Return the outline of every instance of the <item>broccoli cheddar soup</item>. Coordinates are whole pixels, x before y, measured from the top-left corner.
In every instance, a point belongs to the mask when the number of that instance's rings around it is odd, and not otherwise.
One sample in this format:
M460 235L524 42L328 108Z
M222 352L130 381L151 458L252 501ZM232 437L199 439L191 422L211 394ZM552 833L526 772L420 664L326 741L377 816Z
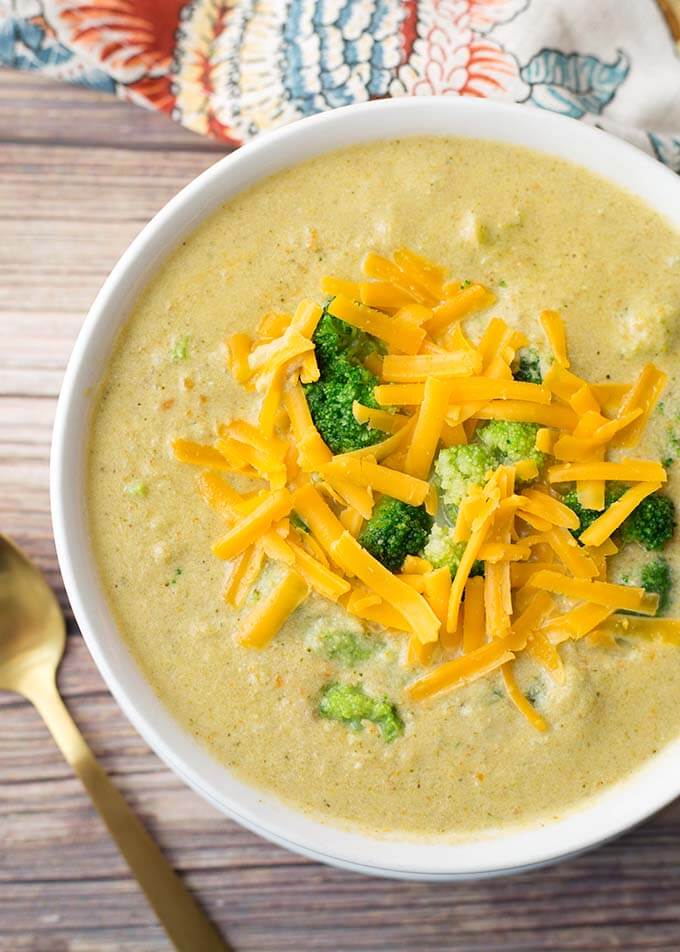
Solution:
M456 838L556 818L628 775L680 733L680 561L674 536L680 448L680 235L639 200L571 164L508 145L442 138L415 138L353 147L276 174L222 207L170 255L138 300L113 352L93 413L89 451L88 502L93 546L106 593L123 637L149 682L180 724L241 778L321 818L378 833Z

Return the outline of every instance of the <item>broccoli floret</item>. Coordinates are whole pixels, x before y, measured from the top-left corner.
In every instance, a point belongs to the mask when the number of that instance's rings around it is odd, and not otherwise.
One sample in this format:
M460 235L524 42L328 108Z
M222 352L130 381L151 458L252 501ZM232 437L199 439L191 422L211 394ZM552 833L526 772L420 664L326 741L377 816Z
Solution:
M369 446L384 439L386 435L383 431L355 421L352 407L355 400L366 406L378 407L372 392L379 381L360 361L363 356L380 349L379 342L370 336L324 311L313 336L317 362L320 372L319 380L303 386L313 421L322 438L334 453L342 453Z
M487 447L479 444L466 444L443 449L439 454L435 464L435 473L442 492L441 501L451 516L454 517L460 502L473 486L484 484L487 474L498 466L497 456Z
M624 542L637 542L649 551L660 549L672 536L676 526L675 509L674 503L669 497L657 492L645 498L628 517L621 527L621 536Z
M376 642L353 632L340 630L325 632L320 639L320 646L323 653L328 659L349 667L353 667L372 656L376 649Z
M536 435L540 427L534 423L499 420L494 420L478 430L479 438L484 446L496 455L498 460L497 465L504 464L513 464L523 460L534 460L540 472L545 462L545 455L535 448Z
M578 529L571 530L573 535L577 538L598 518L602 515L604 511L614 502L620 498L626 490L626 487L618 484L614 484L607 487L605 495L605 510L601 511L585 508L580 504L576 490L572 490L563 496L562 501L566 505L577 515L580 521L580 525Z
M322 375L331 369L336 358L348 351L351 347L355 336L359 332L349 324L335 317L324 310L314 332L313 339L317 364Z
M318 706L318 712L321 717L342 722L356 730L362 730L364 721L370 721L379 726L384 740L389 743L404 733L404 724L395 705L386 698L375 698L366 694L361 686L344 684L335 682L326 685L322 690Z
M662 614L667 607L672 586L672 578L669 564L665 558L660 556L643 567L641 574L641 585L647 592L659 594L659 603L657 615Z
M513 378L518 381L539 384L543 382L540 357L538 351L534 348L523 348L518 352L518 357L513 369Z
M421 553L427 540L432 523L432 519L425 510L423 506L415 507L388 496L383 496L374 509L371 517L363 528L358 540L369 553L392 572L398 571L407 555L417 555Z
M369 446L384 439L386 435L383 431L358 422L354 416L352 407L355 400L366 406L377 407L372 391L378 383L377 378L362 364L353 362L343 356L338 356L332 364L332 368L321 375L318 381L303 386L313 421L322 438L334 453L342 453Z
M452 577L454 577L466 546L465 542L457 542L453 541L451 529L436 523L432 529L423 553L424 557L430 561L435 568L448 567ZM476 560L469 575L483 575L483 562Z

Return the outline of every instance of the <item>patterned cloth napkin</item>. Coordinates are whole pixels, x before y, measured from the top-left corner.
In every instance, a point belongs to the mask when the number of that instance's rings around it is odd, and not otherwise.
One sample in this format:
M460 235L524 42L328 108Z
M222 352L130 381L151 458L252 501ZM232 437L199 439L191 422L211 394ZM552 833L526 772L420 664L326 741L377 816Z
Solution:
M237 146L261 131L325 109L387 96L444 94L476 96L529 104L586 121L628 138L680 173L680 73L678 0L0 0L0 65L38 71L45 75L103 90L166 113L189 128Z

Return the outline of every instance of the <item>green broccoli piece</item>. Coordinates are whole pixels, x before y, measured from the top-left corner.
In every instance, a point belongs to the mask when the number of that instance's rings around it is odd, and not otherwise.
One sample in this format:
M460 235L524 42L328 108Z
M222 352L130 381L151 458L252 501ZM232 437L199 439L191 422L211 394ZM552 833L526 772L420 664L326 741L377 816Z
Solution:
M672 583L671 573L669 563L664 557L660 556L643 567L641 574L640 584L647 592L659 594L659 603L657 615L663 614L668 604Z
M466 546L465 542L453 542L451 529L436 523L432 529L423 553L424 557L432 563L435 568L448 567L452 577L454 577ZM476 560L469 575L482 575L484 571L483 562Z
M669 497L657 492L645 498L627 518L620 527L619 532L623 543L637 542L649 551L659 549L672 537L676 524L674 503ZM572 533L578 538L603 512L584 508L579 504L576 491L572 490L565 495L562 501L574 511L580 520L580 527ZM605 509L620 498L628 487L621 484L613 484L607 488L605 499Z
M322 375L332 370L332 366L336 359L351 349L354 340L359 331L340 319L335 317L324 310L314 332L313 339L317 364Z
M377 646L376 641L350 631L327 631L320 637L320 646L323 653L328 659L349 667L352 667L366 660L374 654Z
M474 485L484 485L487 474L498 466L497 455L487 447L479 444L466 444L443 449L439 454L435 464L435 473L442 492L441 501L451 516L455 517L457 509L464 497Z
M388 496L383 496L374 509L371 517L363 528L358 540L366 550L392 572L397 572L401 567L407 555L417 555L421 553L426 543L433 522L423 506L415 507Z
M320 372L319 380L303 386L313 421L322 438L334 453L342 453L369 446L384 439L387 435L382 431L355 420L353 413L354 400L366 406L378 407L372 392L379 381L361 362L361 358L380 349L380 344L376 339L326 312L321 317L313 337L317 362Z
M570 508L578 517L580 521L580 525L578 529L571 530L573 535L577 538L598 518L602 515L604 511L614 502L620 498L626 490L627 487L618 484L614 484L607 487L605 495L605 510L600 511L585 508L580 504L576 490L572 490L563 496L562 502Z
M372 391L379 381L369 370L359 363L354 363L340 355L332 365L332 370L320 376L319 380L303 386L313 421L322 438L334 453L342 453L369 446L386 438L386 434L378 429L370 428L368 424L356 422L353 412L353 404L355 400L366 406L377 407Z
M363 730L363 721L370 721L379 726L384 740L389 743L404 733L404 724L395 705L386 698L375 698L366 694L361 686L334 682L327 685L322 689L318 705L318 712L321 717L345 723L355 730Z
M535 448L536 435L540 427L534 423L498 420L493 420L478 430L479 438L484 446L497 457L497 465L506 464L510 465L523 460L534 460L540 472L545 462L545 455Z
M518 381L539 384L543 383L543 377L541 369L541 362L539 352L534 348L523 348L518 352L518 357L514 365L513 374L514 379Z
M137 496L141 496L143 497L148 495L149 489L148 484L140 480L136 480L130 483L129 483L124 486L124 492L129 495Z
M180 362L185 360L188 358L189 346L189 336L181 336L174 341L170 351L170 355L173 362Z
M637 542L648 550L659 550L672 536L676 527L675 506L672 500L667 496L657 492L645 498L628 517L621 527L621 536L624 542Z

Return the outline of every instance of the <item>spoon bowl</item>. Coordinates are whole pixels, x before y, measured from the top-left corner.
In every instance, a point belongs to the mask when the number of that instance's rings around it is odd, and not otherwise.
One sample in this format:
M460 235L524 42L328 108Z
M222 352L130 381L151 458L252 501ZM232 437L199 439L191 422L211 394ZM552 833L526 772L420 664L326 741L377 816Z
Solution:
M55 673L63 655L66 635L64 619L57 598L42 574L9 539L0 535L0 689L17 692L28 696L30 682L36 671L50 670Z

